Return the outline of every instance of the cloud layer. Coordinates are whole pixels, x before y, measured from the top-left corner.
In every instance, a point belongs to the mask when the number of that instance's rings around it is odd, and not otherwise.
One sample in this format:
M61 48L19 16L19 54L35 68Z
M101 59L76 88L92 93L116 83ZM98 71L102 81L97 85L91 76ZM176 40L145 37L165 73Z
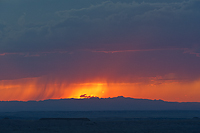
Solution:
M147 1L149 0L86 0L60 0L59 2L55 0L44 0L40 1L30 0L0 0L0 7L0 80L12 80L37 77L43 77L41 82L46 82L58 81L68 83L102 82L113 83L134 83L154 85L163 84L169 81L181 83L186 82L193 82L200 79L199 73L200 61L200 40L199 36L200 32L200 0L165 0L161 1L155 0Z
M60 1L60 3L53 0L41 2L19 0L15 1L3 1L1 2L4 7L1 12L1 22L0 26L1 34L1 53L8 52L36 52L41 51L43 52L59 50L64 50L68 51L80 49L97 49L110 50L133 49L166 48L170 47L181 48L191 48L199 44L199 36L200 29L199 25L200 19L199 17L200 13L198 6L200 3L198 0L166 2L154 2L124 1L100 1L96 2L86 1L85 4L81 5L80 1L72 2Z

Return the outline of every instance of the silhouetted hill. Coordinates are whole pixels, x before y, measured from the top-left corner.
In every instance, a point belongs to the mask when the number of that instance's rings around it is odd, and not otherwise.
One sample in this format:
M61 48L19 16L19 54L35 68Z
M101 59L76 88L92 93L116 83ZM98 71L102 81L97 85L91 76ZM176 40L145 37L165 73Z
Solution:
M114 110L200 110L200 103L196 102L184 102L180 103L176 102L168 102L161 100L136 99L132 98L127 98L120 96L119 97L111 98L99 98L79 99L61 99L55 100L49 99L51 100L37 101L30 101L26 102L20 101L1 101L0 104L0 110L1 112L5 112L28 111L93 111Z

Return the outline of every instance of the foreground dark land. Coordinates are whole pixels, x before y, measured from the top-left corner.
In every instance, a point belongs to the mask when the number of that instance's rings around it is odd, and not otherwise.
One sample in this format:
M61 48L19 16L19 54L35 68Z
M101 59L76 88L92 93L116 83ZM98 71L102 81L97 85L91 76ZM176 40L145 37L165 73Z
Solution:
M13 112L0 112L0 133L200 133L200 111L181 111L175 110L177 111L51 111Z
M200 131L200 119L196 118L190 119L157 119L159 118L153 119L144 119L146 118L140 119L127 118L121 119L123 118L116 119L102 118L100 119L94 119L90 121L72 120L24 120L4 119L0 120L0 132L3 133L28 133L26 132L33 133L199 133Z

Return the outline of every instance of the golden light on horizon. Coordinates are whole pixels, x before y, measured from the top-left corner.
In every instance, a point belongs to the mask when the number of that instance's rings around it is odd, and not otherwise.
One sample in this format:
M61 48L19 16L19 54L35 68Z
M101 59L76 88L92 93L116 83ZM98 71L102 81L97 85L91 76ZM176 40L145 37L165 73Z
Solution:
M68 87L72 89L69 90L72 90L70 94L71 95L67 97L70 98L85 98L83 97L79 97L82 95L86 94L87 96L94 97L100 97L100 98L104 97L104 92L105 92L107 88L107 84L105 83L84 83L80 84L72 84Z
M189 102L200 102L200 97L199 99L200 91L199 92L200 84L200 80L189 82L167 81L158 81L161 83L154 83L150 82L146 83L115 83L99 82L75 83L68 83L64 81L60 82L57 80L53 80L47 81L40 78L25 78L27 79L8 80L4 80L0 81L0 101L11 101L15 100L19 101L40 100L52 99L71 98L84 98L95 97L104 98L122 96L127 97L147 99L161 99L166 101Z

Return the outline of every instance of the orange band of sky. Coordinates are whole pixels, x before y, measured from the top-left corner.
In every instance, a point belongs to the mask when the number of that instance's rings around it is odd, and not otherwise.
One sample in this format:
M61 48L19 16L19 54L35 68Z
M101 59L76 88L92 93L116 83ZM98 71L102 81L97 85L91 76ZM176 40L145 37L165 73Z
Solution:
M189 82L164 81L162 81L158 84L146 83L115 83L99 82L77 83L73 83L67 84L69 83L63 81L61 82L55 81L47 82L41 81L41 78L24 78L26 79L10 80L6 80L0 81L0 101L11 101L15 100L19 101L38 100L52 99L69 98L81 98L80 96L85 94L85 96L93 97L97 97L104 98L122 96L127 97L147 99L161 99L166 101L189 102L200 102L200 91L198 90L200 87L200 80Z

